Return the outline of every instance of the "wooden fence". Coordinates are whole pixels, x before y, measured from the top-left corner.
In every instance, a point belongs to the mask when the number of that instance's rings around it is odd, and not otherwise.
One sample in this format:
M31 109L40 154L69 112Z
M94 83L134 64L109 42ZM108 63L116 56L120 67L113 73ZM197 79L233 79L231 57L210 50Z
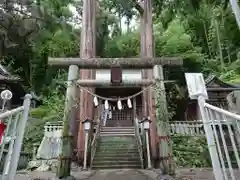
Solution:
M171 135L177 134L181 135L192 136L204 136L205 134L203 126L203 122L201 120L197 120L195 121L174 121L170 122L170 129Z

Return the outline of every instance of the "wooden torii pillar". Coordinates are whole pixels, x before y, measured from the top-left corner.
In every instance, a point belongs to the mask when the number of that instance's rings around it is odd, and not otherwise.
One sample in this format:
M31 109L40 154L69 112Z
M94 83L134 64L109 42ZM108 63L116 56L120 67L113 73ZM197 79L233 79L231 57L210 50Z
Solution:
M143 0L140 5L142 9L142 14L140 14L141 34L141 57L154 57L153 38L153 34L152 13L152 0ZM150 136L150 143L152 159L152 163L157 163L158 156L157 149L157 138L153 138L158 136L157 135L157 121L156 116L151 112L155 112L155 97L154 93L151 88L148 90L143 92L143 107L144 107L143 111L146 117L147 115L152 121L150 131L149 130ZM142 73L143 78L150 79L154 78L153 77L153 70L151 69L144 69L143 68Z
M165 88L163 84L157 88L161 88L161 90L157 93L151 89L144 91L143 96L143 105L144 109L143 110L144 114L148 116L152 121L150 131L150 141L151 147L152 163L157 163L152 166L160 166L164 172L169 173L169 171L173 170L171 166L170 156L166 157L165 158L161 151L162 145L161 137L162 138L167 135L160 132L162 128L159 121L159 117L162 121L162 118L168 120L168 112L166 107L164 107L166 105L166 101ZM152 12L152 0L141 0L138 4L138 10L140 14L141 38L141 57L154 57L155 53L153 33ZM155 76L152 69L145 70L145 68L142 72L143 79L144 78L150 79L154 78L161 79L162 82L164 78L163 75L163 69L160 65L158 68L155 68ZM160 105L157 105L157 101L156 97L159 96L164 99L160 104L163 108L162 111L162 116L160 117L156 107ZM157 153L157 148L161 152ZM151 113L155 111L157 113Z
M96 0L84 0L83 2L82 23L81 40L80 47L80 57L88 59L88 58L92 58L96 56ZM78 129L77 152L78 160L82 162L84 155L84 143L85 145L84 138L84 126L82 123L86 118L93 119L93 97L85 91L80 91L79 112L79 124ZM84 70L80 70L80 79L84 80L89 79L95 79L95 70L91 69L88 69ZM94 88L88 88L88 90L92 91L96 91L95 90Z

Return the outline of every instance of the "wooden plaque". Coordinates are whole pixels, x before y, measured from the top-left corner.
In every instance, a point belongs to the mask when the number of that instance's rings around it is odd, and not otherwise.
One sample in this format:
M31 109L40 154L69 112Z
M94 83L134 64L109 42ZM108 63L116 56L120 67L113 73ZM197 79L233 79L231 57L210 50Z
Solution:
M122 68L120 67L111 67L111 83L115 84L119 84L122 83Z

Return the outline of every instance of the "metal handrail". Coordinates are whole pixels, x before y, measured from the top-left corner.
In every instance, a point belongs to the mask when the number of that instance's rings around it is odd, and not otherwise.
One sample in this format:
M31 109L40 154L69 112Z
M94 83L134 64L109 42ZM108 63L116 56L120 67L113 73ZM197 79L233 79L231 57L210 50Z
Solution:
M144 167L143 150L143 146L141 138L139 132L139 127L138 120L139 119L135 118L134 123L135 136L137 141L138 149L140 157L141 165L142 170Z
M240 121L240 115L232 113L233 112L228 111L218 107L212 105L207 103L204 103L204 107L207 108L208 108L212 110L218 112L216 113L220 113L226 116L237 120Z
M1 114L0 115L0 119L8 118L7 125L7 127L4 134L2 138L2 142L1 142L0 143L0 161L1 161L4 150L6 144L10 142L8 141L13 141L13 137L9 136L12 138L9 139L8 135L11 123L12 123L13 120L15 124L16 123L18 123L16 122L20 119L19 118L18 114L22 112L24 110L24 106L22 106L18 107L18 108L7 111ZM15 116L17 117L17 119L12 117ZM15 132L15 128L13 131ZM15 141L15 136L14 139ZM1 140L0 138L0 142Z
M91 151L91 158L90 167L92 167L92 165L95 154L97 147L98 142L100 138L100 130L101 124L99 119L97 122L96 131L93 137L91 144L90 143L91 147L90 145Z

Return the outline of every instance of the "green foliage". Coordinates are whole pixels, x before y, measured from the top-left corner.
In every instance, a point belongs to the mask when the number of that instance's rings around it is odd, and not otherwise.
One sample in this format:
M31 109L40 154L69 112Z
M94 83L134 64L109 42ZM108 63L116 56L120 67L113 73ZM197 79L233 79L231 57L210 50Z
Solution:
M79 48L78 43L79 42L73 27L67 23L72 15L68 6L72 2L68 0L41 0L43 1L26 2L19 1L18 4L22 9L16 6L6 5L7 6L0 5L5 11L1 10L1 16L3 20L0 23L0 38L2 41L0 54L2 58L0 63L3 65L7 65L13 73L19 76L23 81L26 88L35 91L38 95L45 86L46 81L51 81L52 78L45 79L50 72L54 77L56 73L47 67L47 60L48 56L74 56L78 55Z
M155 28L154 35L155 33L155 38L156 56L178 56L182 57L185 61L184 60L185 67L193 71L197 68L195 66L202 62L203 57L201 53L201 49L193 44L191 36L187 31L186 29L180 20L180 19L177 18L172 20L169 24L167 29L163 30L162 29L161 23L157 23L160 24ZM162 33L157 31L162 30Z
M108 57L134 57L138 55L139 55L140 49L140 36L136 34L138 33L136 32L130 32L132 33L128 33L121 35L123 36L117 36L110 39L106 45L105 50L105 56Z
M211 163L210 156L208 152L208 148L207 144L206 139L205 137L197 137L183 136L175 135L172 137L173 145L173 149L174 161L178 167L191 167L196 168L207 167L211 167Z
M157 42L156 43L161 45L162 48L157 48L158 50L161 49L161 54L166 55L173 55L178 54L182 52L185 52L193 48L190 35L187 34L184 27L179 19L174 19L169 25L167 29L162 33L162 36L158 36L157 38Z
M27 126L24 139L24 147L23 147L25 152L32 152L33 146L35 144L40 144L44 134L44 126L46 122L53 122L62 121L63 114L64 108L64 94L60 86L56 86L58 87L55 87L55 91L53 91L47 96L43 98L43 105L35 109L32 109L30 115L30 119Z

